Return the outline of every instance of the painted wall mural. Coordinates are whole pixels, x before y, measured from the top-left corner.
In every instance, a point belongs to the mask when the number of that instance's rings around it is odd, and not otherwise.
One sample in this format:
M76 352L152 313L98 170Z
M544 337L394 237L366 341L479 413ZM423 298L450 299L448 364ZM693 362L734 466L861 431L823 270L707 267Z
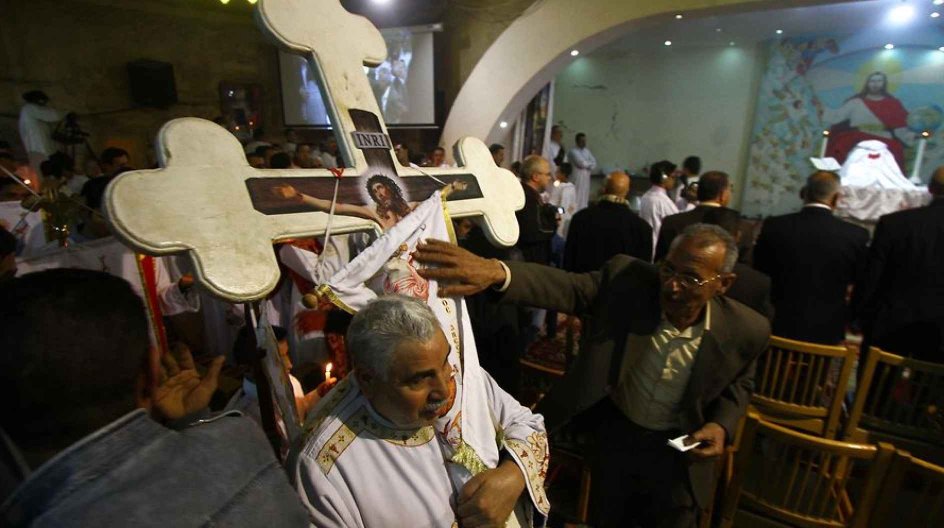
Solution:
M926 183L935 168L944 164L944 52L937 50L944 32L934 29L923 35L911 35L909 43L890 49L866 35L844 38L825 36L796 37L770 42L767 51L767 66L761 82L751 137L745 193L741 204L745 215L765 216L790 212L800 206L799 191L812 168L808 158L818 156L823 146L823 130L830 131L826 155L835 157L841 164L858 141L877 139L886 143L906 175L910 175L915 161L918 142L922 132L930 132L919 177Z

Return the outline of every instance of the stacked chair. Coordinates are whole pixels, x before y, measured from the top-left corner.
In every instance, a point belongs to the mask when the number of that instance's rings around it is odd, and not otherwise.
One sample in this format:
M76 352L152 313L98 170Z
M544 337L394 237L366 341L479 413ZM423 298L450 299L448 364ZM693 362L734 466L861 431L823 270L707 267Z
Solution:
M714 520L723 527L944 527L944 447L944 365L909 359L872 348L864 359L860 357L854 402L844 413L843 402L856 360L855 350L772 337L768 350L758 361L755 392L747 415L723 464L727 469L719 485L720 494Z

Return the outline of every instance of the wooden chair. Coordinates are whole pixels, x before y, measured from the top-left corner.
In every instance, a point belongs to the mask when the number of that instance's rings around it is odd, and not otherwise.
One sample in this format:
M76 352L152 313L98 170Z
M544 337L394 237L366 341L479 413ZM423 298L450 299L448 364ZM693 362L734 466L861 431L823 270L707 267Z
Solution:
M924 459L940 464L944 463L944 386L944 365L915 360L885 352L873 347L870 351L861 372L854 402L844 432L844 438L850 441L887 441Z
M758 526L777 523L813 528L865 527L895 450L888 444L871 445L853 444L816 437L761 420L756 413L751 412L746 420L741 440L742 444L736 453L734 478L724 496L721 514L723 527L728 528L737 521L737 526Z
M879 494L885 500L879 500L873 510L871 525L877 528L894 527L937 527L944 526L944 467L913 457L906 451L899 450L895 453L887 476Z
M803 342L772 336L767 351L758 360L755 391L750 402L765 420L827 438L836 438L839 429L843 397L855 360L855 352L843 346L829 346Z

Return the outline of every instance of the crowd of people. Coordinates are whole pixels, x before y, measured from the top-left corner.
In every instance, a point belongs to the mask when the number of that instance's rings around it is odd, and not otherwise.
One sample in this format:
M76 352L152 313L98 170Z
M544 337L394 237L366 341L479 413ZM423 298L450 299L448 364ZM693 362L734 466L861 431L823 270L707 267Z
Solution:
M514 248L495 248L472 219L455 221L458 245L427 239L411 257L422 279L439 281L439 297L465 297L481 368L465 369L461 353L426 302L407 296L382 296L355 314L301 302L323 276L313 271L328 254L328 266L345 264L372 242L356 235L282 242L273 247L284 276L265 306L277 343L281 373L289 380L297 416L284 416L268 397L250 315L201 291L182 258L140 258L113 237L101 209L108 182L135 165L128 152L113 146L81 163L50 145L25 145L23 160L7 143L0 145L0 384L10 403L0 413L0 524L7 526L193 526L206 524L258 526L525 526L546 523L550 505L543 489L550 441L579 437L592 475L590 513L592 526L692 526L712 499L717 458L731 442L750 398L757 360L772 335L833 346L860 332L864 345L928 361L944 362L944 281L937 269L944 260L944 168L937 169L929 185L931 205L882 217L873 233L833 216L842 188L837 174L818 170L807 178L800 212L765 219L756 238L732 203L732 178L721 170L703 171L698 157L652 163L645 174L649 187L632 208L632 176L621 170L606 175L600 193L591 197L591 180L599 165L582 132L567 150L560 126L554 126L546 149L514 163L526 202L516 214L520 235ZM566 373L532 410L521 404L520 359L537 343L555 339L560 313L580 319L580 351L570 358ZM248 165L258 168L336 168L345 164L333 137L316 147L289 131L282 143L251 141L244 146ZM444 149L438 146L419 156L400 144L394 151L401 166L448 167ZM54 122L47 98L30 93L28 119ZM273 449L291 419L307 431L295 445ZM173 321L201 313L200 338L186 335ZM683 435L697 445L686 454L667 447L666 441ZM505 166L505 147L489 147L496 165ZM456 401L480 414L484 422L462 415ZM418 210L413 203L385 229Z

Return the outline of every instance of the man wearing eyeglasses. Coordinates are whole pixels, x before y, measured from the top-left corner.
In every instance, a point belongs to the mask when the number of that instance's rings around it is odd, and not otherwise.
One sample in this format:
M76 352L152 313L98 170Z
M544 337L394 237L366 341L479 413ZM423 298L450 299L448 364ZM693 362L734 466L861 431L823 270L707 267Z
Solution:
M532 264L481 259L449 244L433 241L419 247L414 259L438 266L420 271L424 277L441 280L440 295L466 295L493 287L505 302L542 307L582 316L588 321L577 361L538 406L551 432L570 422L592 438L587 456L592 478L590 513L593 526L650 526L695 527L700 509L710 506L717 458L732 440L739 420L744 414L752 391L756 357L764 350L771 331L767 320L746 306L723 296L737 276L731 272L738 257L734 237L718 226L697 224L687 227L672 244L665 260L658 265L621 255L610 260L598 271L578 275ZM700 445L684 454L667 446L667 440L687 434Z

